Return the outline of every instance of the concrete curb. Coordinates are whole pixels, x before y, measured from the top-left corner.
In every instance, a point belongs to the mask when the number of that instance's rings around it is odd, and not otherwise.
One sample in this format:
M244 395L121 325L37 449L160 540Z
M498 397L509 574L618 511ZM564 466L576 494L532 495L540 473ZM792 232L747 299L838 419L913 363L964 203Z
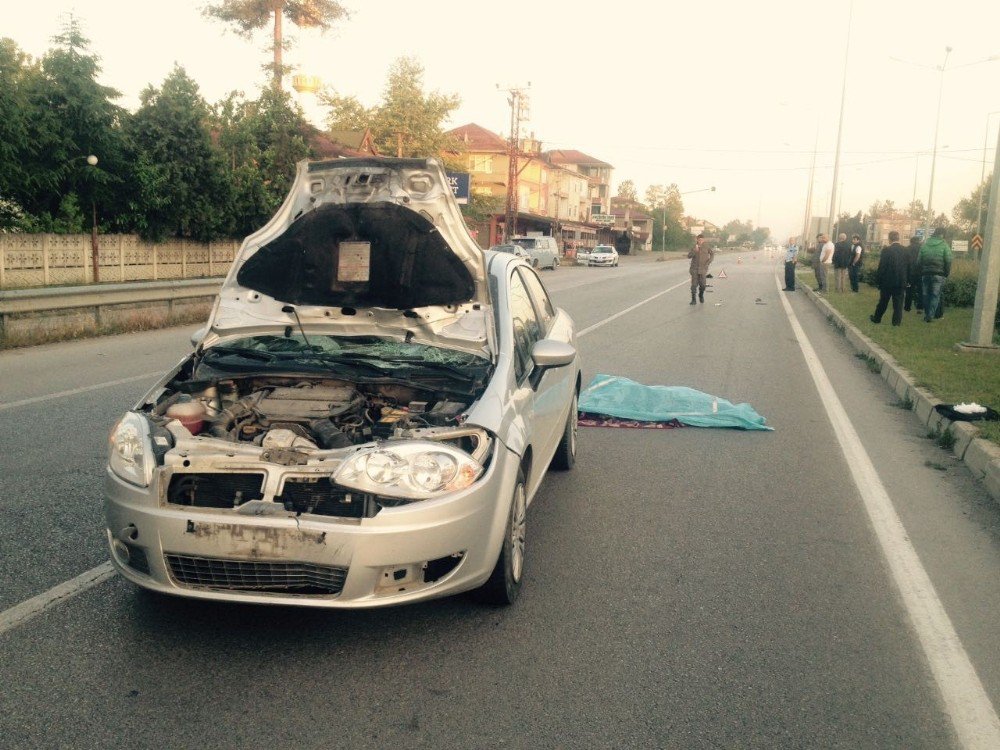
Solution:
M934 407L942 402L926 389L917 386L909 372L899 365L887 352L866 336L826 300L805 284L801 284L807 296L829 317L833 319L838 327L842 327L847 341L861 354L877 362L881 368L881 376L902 400L911 399L916 417L930 431L951 432L955 439L952 449L956 457L962 460L976 478L981 481L994 502L1000 503L1000 446L979 437L979 430L970 422L952 422L939 414Z

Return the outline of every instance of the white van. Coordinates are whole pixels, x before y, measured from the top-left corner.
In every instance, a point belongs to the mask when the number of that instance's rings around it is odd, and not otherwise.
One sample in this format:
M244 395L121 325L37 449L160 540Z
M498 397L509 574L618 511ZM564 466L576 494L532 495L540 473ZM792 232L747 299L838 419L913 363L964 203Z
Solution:
M555 239L550 236L515 236L509 241L523 248L528 252L532 266L536 268L548 268L555 269L559 264L559 250Z

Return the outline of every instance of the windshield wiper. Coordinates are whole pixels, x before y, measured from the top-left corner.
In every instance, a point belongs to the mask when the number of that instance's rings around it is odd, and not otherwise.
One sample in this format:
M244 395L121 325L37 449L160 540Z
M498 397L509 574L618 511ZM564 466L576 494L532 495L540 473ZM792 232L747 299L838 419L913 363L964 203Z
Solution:
M408 369L419 370L428 370L438 372L448 373L458 379L471 383L478 379L477 375L455 366L444 363L416 358L394 357L382 361L409 365Z
M254 359L260 361L270 362L274 360L275 355L270 353L254 349L219 345L205 350L202 356L202 360L209 358L214 358L229 355L235 355L249 359Z

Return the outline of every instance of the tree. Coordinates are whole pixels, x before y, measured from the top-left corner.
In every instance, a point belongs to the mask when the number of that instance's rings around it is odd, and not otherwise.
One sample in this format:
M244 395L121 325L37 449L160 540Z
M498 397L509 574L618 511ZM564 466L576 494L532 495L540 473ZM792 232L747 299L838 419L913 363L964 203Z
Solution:
M26 138L30 146L23 155L23 170L30 177L12 196L30 214L37 218L43 231L59 231L58 219L69 208L65 198L71 193L78 198L76 212L96 213L99 207L101 222L120 226L119 208L122 204L123 176L128 172L122 129L129 113L112 102L121 96L116 90L96 82L100 72L99 57L88 52L89 42L84 36L79 21L71 15L53 41L57 46L42 58L40 69L23 77L24 99L29 112ZM98 157L98 165L88 165L86 157L92 154Z
M320 101L330 107L331 112L327 124L330 130L361 130L369 127L379 151L385 154L396 154L406 157L440 156L447 153L456 154L461 152L460 143L444 133L443 124L460 104L459 96L435 91L425 94L423 88L423 68L416 59L409 57L398 58L390 70L380 104L366 110L355 97L341 97L334 92L321 94Z
M324 32L330 29L335 22L349 17L348 11L335 0L219 0L203 9L204 15L235 26L239 35L249 39L256 32L270 24L274 27L272 47L273 61L263 67L271 71L273 86L280 89L282 76L287 72L282 59L283 51L290 43L283 33L282 23L285 18L300 28L317 28Z
M905 212L908 217L915 220L923 220L926 215L926 209L921 199L915 199L910 202Z
M25 187L32 180L25 168L26 159L32 151L32 145L28 138L30 109L25 84L26 77L41 74L38 66L9 39L1 38L0 43L0 200L15 195L23 196ZM0 218L0 227L13 225L15 216L23 218L24 214L23 208L12 198L8 198L0 211L6 219Z
M958 229L965 233L970 234L975 231L982 235L986 226L989 203L989 198L992 182L992 175L989 175L982 183L975 188L969 196L960 200L953 209L952 216ZM980 222L980 209L983 217Z
M862 212L858 211L856 215L852 216L848 213L841 214L837 223L839 232L845 233L849 239L856 234L862 238L866 237L866 223Z
M637 190L634 183L631 179L627 179L619 185L617 197L630 202L637 202Z
M870 207L868 211L868 216L873 219L875 219L893 214L896 210L894 202L890 200L884 201L875 201Z
M134 222L142 235L156 240L167 236L190 237L205 242L226 233L226 209L230 201L231 193L219 151L213 144L209 128L209 107L201 96L197 85L180 66L175 66L160 88L148 87L140 94L141 104L132 121L131 134L136 153L137 196L130 203Z
M684 209L679 190L675 183L668 186L658 185L652 185L647 188L645 195L645 202L654 219L654 245L661 250L686 246L690 240L690 235L681 223Z

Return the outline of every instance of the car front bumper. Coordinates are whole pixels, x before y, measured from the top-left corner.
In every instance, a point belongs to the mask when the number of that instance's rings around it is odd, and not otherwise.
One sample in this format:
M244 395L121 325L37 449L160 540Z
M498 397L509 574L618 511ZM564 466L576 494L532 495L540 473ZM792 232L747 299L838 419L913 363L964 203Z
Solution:
M342 608L381 607L440 597L479 587L488 578L498 557L517 474L518 458L497 442L489 467L479 481L464 491L433 500L382 508L373 518L350 519L286 512L266 516L242 515L235 510L169 505L159 484L166 481L168 472L159 469L150 488L133 487L107 471L105 501L106 530L113 565L122 576L141 586L162 593L197 598L269 604Z
M588 261L588 265L595 266L613 266L615 262L614 258L604 259L596 259L592 258Z

